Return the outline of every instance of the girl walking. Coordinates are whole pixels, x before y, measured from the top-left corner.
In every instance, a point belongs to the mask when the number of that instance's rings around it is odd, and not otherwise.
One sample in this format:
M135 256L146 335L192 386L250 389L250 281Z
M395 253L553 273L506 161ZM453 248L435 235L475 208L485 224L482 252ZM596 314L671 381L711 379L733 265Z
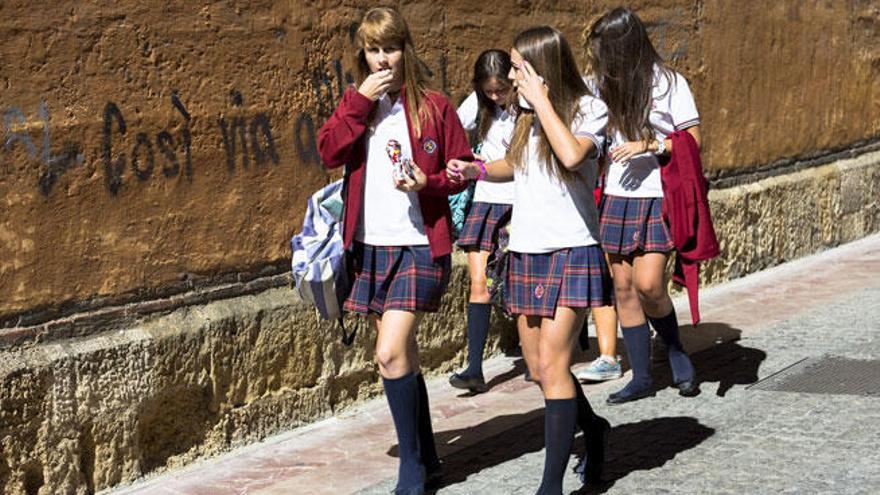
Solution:
M452 161L449 167L450 176L500 181L514 179L515 196L511 224L508 308L517 316L520 340L527 366L540 385L545 399L545 463L539 494L559 495L577 424L583 430L586 443L586 455L578 469L585 483L600 479L604 455L604 446L610 427L607 421L594 413L579 384L570 371L572 350L582 326L587 308L610 304L612 285L598 242L598 214L593 197L597 168L596 159L602 146L606 117L605 105L591 94L581 77L567 42L558 30L546 26L527 30L516 37L511 52L512 78L519 100L516 123L509 151L503 159L486 164Z
M598 94L608 107L608 133L610 141L610 162L605 185L605 197L601 218L601 243L611 262L618 313L633 378L623 389L609 396L608 403L618 404L654 395L650 369L650 324L666 344L674 383L684 396L698 393L694 369L680 342L677 318L666 287L666 264L673 245L668 228L660 214L664 197L659 168L671 151L672 141L666 137L677 130L687 130L700 144L699 117L693 97L685 78L668 67L654 48L639 17L629 9L617 8L600 17L590 28L588 38L592 81Z
M348 88L335 111L319 132L318 143L321 159L329 169L346 165L347 178L345 202L344 239L352 254L355 280L344 309L367 315L376 335L375 353L399 443L399 471L395 494L423 494L426 481L439 472L440 464L434 445L427 393L420 370L416 331L421 314L437 310L448 279L450 267L451 237L447 196L461 190L464 185L452 183L445 174L445 162L450 159L472 160L466 135L450 103L439 93L429 89L427 70L418 57L405 19L392 8L373 8L366 13L356 33L358 85Z
M514 197L513 184L509 182L495 183L481 180L476 184L473 203L457 243L467 252L470 287L467 320L468 366L462 373L455 373L448 379L452 386L474 392L485 392L487 388L483 375L482 364L484 351L489 328L492 308L486 280L486 269L489 256L496 248L499 229L509 221ZM473 91L458 109L458 115L465 129L471 133L473 142L479 149L478 159L484 163L504 158L514 126L514 119L504 107L512 85L507 77L511 69L509 53L492 48L479 55L474 66Z

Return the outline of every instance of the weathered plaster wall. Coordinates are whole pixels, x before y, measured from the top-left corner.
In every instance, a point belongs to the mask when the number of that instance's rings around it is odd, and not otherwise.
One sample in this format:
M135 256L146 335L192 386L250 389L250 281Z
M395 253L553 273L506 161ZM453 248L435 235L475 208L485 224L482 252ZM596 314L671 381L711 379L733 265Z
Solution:
M282 271L289 253L287 241L300 224L306 195L329 179L318 163L314 135L337 100L349 76L350 33L368 3L347 1L169 2L7 2L0 3L0 101L3 142L0 155L0 328L15 327L114 302L151 299L205 284ZM732 173L873 139L880 132L878 5L869 1L836 2L820 1L743 2L662 0L634 2L650 25L658 48L690 79L704 120L705 159L710 175ZM464 1L399 3L425 59L435 71L437 84L458 99L464 96L474 56L488 46L507 47L516 31L545 22L563 29L582 57L581 32L590 18L617 2L500 1L490 6Z

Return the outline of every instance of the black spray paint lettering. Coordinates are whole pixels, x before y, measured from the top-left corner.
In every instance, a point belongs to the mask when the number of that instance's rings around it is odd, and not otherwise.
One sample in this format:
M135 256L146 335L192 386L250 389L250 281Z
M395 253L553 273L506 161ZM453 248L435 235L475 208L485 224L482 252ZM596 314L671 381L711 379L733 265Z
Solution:
M38 187L43 195L48 195L58 180L66 171L74 166L82 164L84 160L80 145L72 142L64 142L61 153L56 155L52 151L50 131L49 112L47 104L42 100L39 109L39 118L42 124L42 149L39 157L46 168L42 171L38 180ZM11 108L4 112L4 123L6 131L4 146L7 151L12 149L16 142L21 142L30 158L37 158L37 149L26 130L27 120L20 108ZM21 127L22 131L16 129Z
M123 175L127 166L128 156L123 152L119 153L117 159L113 161L113 123L116 122L116 127L120 136L125 136L127 130L123 114L115 103L109 101L105 107L104 116L102 151L106 187L111 194L117 194L123 182ZM131 152L131 166L133 174L139 181L146 181L152 176L155 168L155 151L148 133L138 132L135 138L135 143ZM161 174L168 179L180 175L180 163L174 138L166 129L156 134L155 141L156 147L165 160ZM181 142L184 158L184 174L187 180L192 182L192 175L190 115L175 91L171 98L172 105L182 115L184 122L181 131Z
M227 122L226 118L221 116L218 120L218 124L221 130L224 149L226 156L227 169L231 173L235 171L237 155L240 155L242 167L247 168L250 162L250 156L247 137L250 136L250 145L254 160L257 165L262 165L266 163L267 159L277 166L281 162L271 130L270 119L266 113L260 112L253 118L248 126L245 118L239 115L232 117L231 122ZM243 103L243 97L239 91L235 90L231 94L234 107L241 107ZM259 143L261 135L263 143Z
M317 144L315 129L313 121L310 115L305 113L298 114L294 128L294 142L296 151L302 161L315 165L319 165L320 161Z
M108 102L105 107L103 118L102 158L105 172L105 184L109 192L114 195L118 193L118 191L122 184L122 174L126 166L126 155L121 152L115 163L112 159L112 134L113 120L116 120L119 134L124 136L126 132L126 127L124 119L116 104L112 102Z

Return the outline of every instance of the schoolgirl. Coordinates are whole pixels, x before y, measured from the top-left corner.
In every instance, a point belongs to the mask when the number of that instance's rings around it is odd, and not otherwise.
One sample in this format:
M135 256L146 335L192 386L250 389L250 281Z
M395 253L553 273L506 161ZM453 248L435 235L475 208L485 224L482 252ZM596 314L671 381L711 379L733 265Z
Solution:
M513 68L510 75L519 97L517 117L509 151L503 159L486 164L452 161L448 166L449 175L498 181L514 179L515 192L511 224L508 308L518 316L518 326L523 353L530 372L538 381L545 399L545 466L538 494L559 494L577 424L584 432L587 453L578 468L585 483L600 479L604 455L604 446L610 427L607 421L594 413L579 384L570 371L572 350L581 328L587 308L610 304L612 286L602 252L598 244L598 214L593 197L597 168L596 159L603 142L606 114L605 105L590 93L581 76L566 40L558 30L544 26L523 31L515 39L511 54Z
M420 370L415 335L421 313L436 311L449 276L451 244L448 195L460 191L464 185L452 183L445 174L445 162L452 158L470 160L472 156L466 135L451 104L440 93L429 90L426 67L418 58L405 19L393 8L377 8L367 11L356 33L358 86L347 89L339 105L319 133L318 144L321 157L327 168L347 166L344 229L345 247L352 249L355 280L344 309L367 315L377 334L375 353L399 443L399 470L395 494L423 494L426 481L439 472L440 464L435 450L426 389Z
M510 220L514 192L512 182L496 183L481 181L476 184L473 203L464 224L457 244L467 252L470 287L467 321L468 366L463 372L451 374L449 381L452 386L476 392L484 392L487 388L482 371L482 360L489 328L492 308L487 286L486 269L489 256L497 248L498 230ZM509 54L500 50L494 49L481 52L474 64L473 91L458 108L458 115L464 127L472 135L471 142L479 147L478 159L484 162L502 159L507 151L515 120L504 107L512 84L507 78L511 68Z
M672 142L666 137L677 130L686 130L700 143L699 117L693 97L685 78L668 67L652 45L644 25L635 13L625 8L616 8L596 20L589 30L588 40L591 80L597 92L607 106L611 161L605 181L605 197L601 217L601 243L611 262L619 321L634 377L623 389L609 396L608 403L618 404L654 395L650 370L650 324L666 344L674 383L683 396L698 393L695 371L679 339L679 329L673 305L667 292L666 275L667 260L673 247L669 230L661 215L663 196L660 163L671 152Z

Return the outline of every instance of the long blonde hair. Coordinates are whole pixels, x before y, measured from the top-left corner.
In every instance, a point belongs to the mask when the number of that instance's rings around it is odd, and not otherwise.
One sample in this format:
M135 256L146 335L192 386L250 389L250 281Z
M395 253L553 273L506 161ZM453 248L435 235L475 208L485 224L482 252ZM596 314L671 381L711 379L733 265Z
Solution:
M426 97L430 87L430 71L427 66L418 56L406 21L397 10L387 7L380 7L367 10L355 35L357 49L356 77L358 86L371 74L365 55L365 49L367 45L399 44L403 52L404 74L404 84L408 107L407 111L409 119L414 127L415 136L421 137L421 123L433 118L433 110Z
M582 78L568 43L561 32L550 26L541 26L524 31L515 38L513 46L516 50L535 70L542 77L549 90L549 99L555 111L565 125L569 127L579 111L579 99L590 92ZM534 111L518 108L516 122L506 160L516 168L526 168L526 153L535 118ZM554 154L543 128L539 127L538 155L541 165L550 176L569 182L576 178L576 174L562 165ZM517 96L513 93L510 98L514 100Z

